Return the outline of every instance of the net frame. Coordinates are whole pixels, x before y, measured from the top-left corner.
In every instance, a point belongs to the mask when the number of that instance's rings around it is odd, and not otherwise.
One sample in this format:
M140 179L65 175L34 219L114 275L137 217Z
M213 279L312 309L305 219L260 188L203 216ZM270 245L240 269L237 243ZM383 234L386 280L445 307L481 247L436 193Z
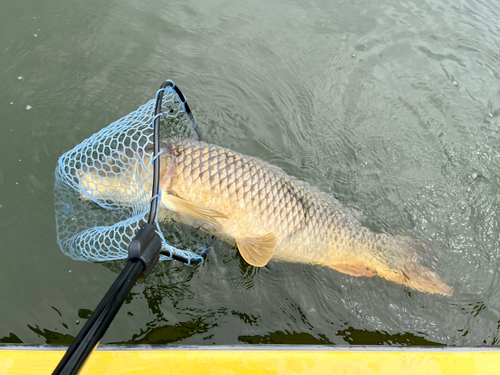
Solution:
M201 139L196 120L192 113L185 97L173 81L167 80L157 92L156 97L132 112L99 131L60 157L55 172L55 205L57 242L63 253L73 259L97 262L125 259L128 257L128 246L141 227L148 221L154 226L162 241L160 260L179 260L186 264L195 264L203 262L211 246L203 246L192 251L182 250L167 243L157 218L161 200L161 189L154 190L154 172L159 173L159 160L162 150L158 149L160 116L168 126L179 126L185 129L190 129ZM151 153L151 145L155 149Z

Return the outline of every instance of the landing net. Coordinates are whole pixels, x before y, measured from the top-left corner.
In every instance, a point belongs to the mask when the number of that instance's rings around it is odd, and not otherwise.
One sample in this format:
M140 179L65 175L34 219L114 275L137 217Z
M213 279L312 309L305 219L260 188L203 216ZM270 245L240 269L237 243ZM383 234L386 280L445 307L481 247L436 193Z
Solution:
M128 258L128 246L138 231L148 220L150 208L153 176L153 142L154 138L153 125L156 99L152 99L141 107L103 129L60 157L56 168L55 203L57 241L63 253L76 260L97 261L106 261L124 259ZM193 137L199 135L195 120L182 94L171 81L171 86L163 89L162 109L160 125L160 133L162 138L174 136L181 137ZM192 246L189 250L182 250L167 243L164 233L170 238L175 238L175 229L155 221L157 232L162 240L162 255L160 260L177 259L189 264L203 262L207 247ZM161 202L161 191L158 198Z

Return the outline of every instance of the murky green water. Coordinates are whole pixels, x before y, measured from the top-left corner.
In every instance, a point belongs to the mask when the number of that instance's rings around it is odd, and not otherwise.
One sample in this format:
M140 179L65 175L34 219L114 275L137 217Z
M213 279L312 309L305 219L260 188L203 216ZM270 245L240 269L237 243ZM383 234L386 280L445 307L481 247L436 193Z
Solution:
M171 77L185 92L207 141L262 158L333 195L349 207L364 212L364 224L370 228L433 243L437 249L435 269L456 291L452 298L405 291L402 286L377 278L355 278L318 266L272 262L262 270L249 267L231 247L218 241L206 264L193 268L170 262L157 267L153 276L136 286L102 342L123 343L235 344L239 343L456 345L461 346L496 345L499 339L500 315L500 186L500 6L495 0L445 1L255 1L251 2L199 1L47 1L19 0L0 3L0 256L0 342L70 343L117 275L123 263L96 264L76 262L62 255L56 243L53 204L54 167L60 155L98 130L150 100L163 80Z

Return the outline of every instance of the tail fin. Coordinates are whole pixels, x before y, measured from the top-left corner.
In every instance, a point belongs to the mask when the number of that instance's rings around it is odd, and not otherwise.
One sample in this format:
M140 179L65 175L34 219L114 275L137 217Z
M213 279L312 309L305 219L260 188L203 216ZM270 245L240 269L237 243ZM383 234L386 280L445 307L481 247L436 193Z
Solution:
M449 296L453 294L453 288L443 282L439 276L423 265L417 260L421 254L423 246L405 237L393 237L383 234L372 234L372 240L367 242L356 244L349 254L339 258L334 262L327 264L330 267L340 272L355 276L379 276L419 291Z

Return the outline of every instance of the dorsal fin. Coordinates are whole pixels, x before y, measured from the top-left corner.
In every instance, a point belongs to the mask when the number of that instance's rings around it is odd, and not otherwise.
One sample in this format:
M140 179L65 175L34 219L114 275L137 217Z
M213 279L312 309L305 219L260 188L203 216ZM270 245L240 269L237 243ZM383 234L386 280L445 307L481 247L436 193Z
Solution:
M218 230L221 229L221 225L219 223L215 218L223 218L228 219L229 217L223 213L200 205L183 199L172 195L167 195L162 198L161 203L165 206L172 211L183 214L187 215Z
M267 234L259 237L236 237L236 242L240 253L247 263L253 266L260 267L264 266L267 264L274 254L277 244L276 236L272 233Z

